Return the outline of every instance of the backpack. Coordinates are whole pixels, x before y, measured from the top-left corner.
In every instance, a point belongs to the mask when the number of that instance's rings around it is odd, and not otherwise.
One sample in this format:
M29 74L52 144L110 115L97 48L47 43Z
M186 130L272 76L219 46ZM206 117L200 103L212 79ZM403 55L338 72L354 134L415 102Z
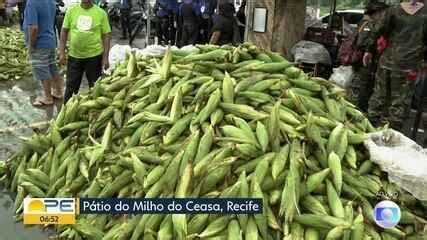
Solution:
M349 66L358 63L360 63L363 57L364 52L359 50L357 47L357 42L359 33L361 32L368 22L364 22L358 31L352 34L342 42L338 52L338 59L340 64L344 66Z

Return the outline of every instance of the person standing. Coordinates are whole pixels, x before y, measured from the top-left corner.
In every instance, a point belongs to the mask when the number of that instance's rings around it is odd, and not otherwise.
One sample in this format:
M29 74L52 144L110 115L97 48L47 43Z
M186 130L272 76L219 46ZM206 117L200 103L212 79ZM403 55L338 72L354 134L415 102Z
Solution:
M18 0L18 1L17 5L19 14L19 19L21 28L22 30L24 19L24 14L27 2L27 0Z
M156 0L154 7L154 13L156 17L156 34L160 45L165 44L166 40L167 25L168 19L167 2L164 0Z
M122 29L122 35L121 40L123 40L127 39L128 34L130 37L131 35L130 18L131 6L131 0L120 0L120 17Z
M240 35L243 39L244 34L245 36L246 20L246 13L245 15L246 7L246 0L243 0L241 5L240 6L238 11L236 14L237 20L238 18L238 23Z
M201 17L201 21L199 25L200 32L199 41L201 43L205 43L209 42L213 21L213 17L215 12L215 10L217 7L217 0L198 0L198 4L200 8Z
M369 49L365 54L363 60L365 67L371 62L376 46L376 40L379 36L384 35L388 42L388 46L380 58L376 78L374 93L370 100L370 104L368 110L368 116L375 125L378 125L386 122L390 123L390 126L398 131L403 129L406 120L409 114L410 106L414 88L414 72L421 67L424 57L423 55L427 37L427 9L424 4L415 0L408 2L404 2L397 6L387 9L384 18L377 29L373 32L373 36L369 45Z
M81 3L69 8L66 12L60 38L60 60L61 64L65 64L66 60L65 50L68 38L69 44L67 66L67 72L66 87L64 101L67 102L73 95L78 93L84 72L88 81L89 87L93 87L96 80L101 76L103 68L106 69L109 67L108 57L110 46L110 38L111 28L108 21L108 17L105 11L96 5L93 4L92 0L81 0Z
M154 11L156 18L156 26L157 36L161 45L168 44L174 44L175 36L174 20L177 9L177 5L178 5L176 0L156 0L154 7Z
M196 44L199 34L199 28L198 24L200 17L200 15L198 11L198 5L194 2L191 0L184 0L184 1L180 8L180 16L182 19L182 35L180 41L180 45L183 46L192 44L192 45Z
M233 5L226 0L223 0L218 2L218 14L214 17L213 22L212 33L210 41L211 44L215 44L220 45L236 43L240 41L235 41L236 37L235 34L240 35L238 28L237 23L234 16L235 10Z
M25 34L28 50L29 59L32 69L33 77L37 80L42 82L44 96L35 98L37 99L32 104L36 106L51 105L54 103L53 98L62 98L62 80L59 74L56 62L56 37L54 27L56 11L54 0L28 0L25 10L23 26Z
M369 100L373 92L375 84L375 73L377 69L378 62L380 55L379 51L374 51L372 61L367 67L363 66L362 59L352 65L355 73L355 76L350 85L349 94L350 99L364 112L368 111ZM363 53L369 50L366 48L368 47L370 36L375 27L380 21L383 18L385 9L388 7L385 3L379 2L370 3L366 6L365 13L365 18L359 26L358 32L356 38L356 49Z

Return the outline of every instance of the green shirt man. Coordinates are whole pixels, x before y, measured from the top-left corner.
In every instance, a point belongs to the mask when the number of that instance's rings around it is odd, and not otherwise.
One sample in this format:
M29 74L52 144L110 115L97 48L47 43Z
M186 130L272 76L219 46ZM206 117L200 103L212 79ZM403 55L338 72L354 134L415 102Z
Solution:
M81 0L81 3L71 7L66 12L61 33L59 49L60 51L60 63L65 65L66 59L65 49L68 41L67 79L64 100L66 103L73 95L78 93L80 86L83 74L85 74L89 87L93 87L95 82L102 74L102 69L109 69L108 57L110 46L110 40L109 35L111 30L106 12L102 9L93 3L93 0Z
M104 52L104 48L102 39L104 35L109 34L111 30L106 12L102 9L95 5L88 9L84 8L79 4L72 7L66 12L63 24L63 27L69 31L69 55L75 58L90 58L101 54Z

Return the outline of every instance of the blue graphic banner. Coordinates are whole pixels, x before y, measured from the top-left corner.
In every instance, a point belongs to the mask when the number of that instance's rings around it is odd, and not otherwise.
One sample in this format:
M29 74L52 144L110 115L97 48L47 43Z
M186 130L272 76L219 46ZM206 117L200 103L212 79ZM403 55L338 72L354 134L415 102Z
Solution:
M261 214L263 208L262 203L262 199L254 198L150 198L79 198L79 213L82 214L202 214L206 213L213 214Z

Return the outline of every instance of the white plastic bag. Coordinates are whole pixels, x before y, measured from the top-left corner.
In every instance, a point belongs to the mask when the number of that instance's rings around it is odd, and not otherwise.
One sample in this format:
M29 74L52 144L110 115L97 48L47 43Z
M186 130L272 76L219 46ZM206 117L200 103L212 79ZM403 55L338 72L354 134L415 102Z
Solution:
M120 63L122 61L126 60L127 54L129 52L132 50L130 46L128 45L123 45L115 44L111 49L109 53L109 57L110 69L107 70L107 72L109 72L113 69L115 68L116 64Z
M330 78L329 81L330 81L345 89L348 89L349 86L354 77L354 73L352 67L350 66L341 66L337 68L335 68L333 69L333 73Z
M425 150L416 143L401 133L394 130L390 129L370 134L369 136L364 142L365 147L369 150L372 161L379 165L383 171L387 172L390 181L395 183L418 199L423 201L427 201L427 155Z
M163 56L165 53L167 49L167 47L159 45L150 45L143 49L142 49L140 53L144 55L151 56Z
M200 53L200 49L193 45L187 45L180 48L180 50L182 50L190 52L193 54L197 54ZM178 49L177 47L176 49Z
M115 44L111 49L109 53L109 59L110 67L106 72L107 74L111 73L114 68L121 62L126 60L127 56L128 53L133 52L137 54L152 56L163 56L167 48L159 45L150 45L143 49L133 48L132 49L129 45L125 45Z
M145 48L139 51L141 52L136 52L143 54L141 55L154 56L158 56L156 57L162 56L164 55L168 47L167 46L155 45L150 45ZM196 47L192 45L186 45L188 46L183 46L183 47L179 49L179 48L175 46L171 46L171 50L174 51L178 50L182 50L190 52L194 54L196 54L200 52L200 50Z

